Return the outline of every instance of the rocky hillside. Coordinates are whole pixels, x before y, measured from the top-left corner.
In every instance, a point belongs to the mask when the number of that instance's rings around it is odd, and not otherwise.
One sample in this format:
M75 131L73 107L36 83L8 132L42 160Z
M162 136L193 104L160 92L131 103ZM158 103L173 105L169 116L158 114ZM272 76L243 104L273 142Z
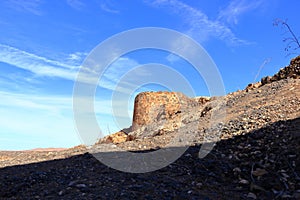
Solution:
M206 132L214 134L209 131L212 119L212 112L215 115L222 112L222 119L218 120L222 127L221 134L218 138L224 139L260 128L269 123L276 122L280 120L292 119L296 116L299 116L299 88L298 81L300 78L300 56L291 60L290 65L283 68L275 75L262 78L260 82L249 84L244 90L231 93L224 97L203 97L189 98L181 93L171 92L147 92L141 93L136 97L134 109L133 124L129 129L125 129L101 139L98 143L112 143L116 144L136 140L144 140L148 138L152 140L154 136L158 136L163 135L169 138L180 129L185 129L185 132L195 132L194 136L190 136L185 135L185 137L195 137L189 143L190 146L194 143L202 143ZM167 144L170 140L164 140ZM194 127L197 122L197 128Z
M118 160L118 150L136 151L140 153L163 149L172 149L167 145L172 142L172 148L180 148L184 146L191 146L180 158L171 164L159 170L147 173L138 174L121 172L108 167L97 160L83 147L79 147L67 150L52 152L0 152L0 199L155 199L300 199L300 68L300 57L297 57L286 67L273 76L263 78L260 82L248 85L244 90L231 93L223 97L202 98L189 99L182 94L174 93L144 93L137 97L136 102L134 122L134 128L127 129L103 138L89 150L113 159ZM199 150L206 142L217 142L205 158L199 159ZM23 163L37 162L31 165ZM55 160L40 162L51 159Z

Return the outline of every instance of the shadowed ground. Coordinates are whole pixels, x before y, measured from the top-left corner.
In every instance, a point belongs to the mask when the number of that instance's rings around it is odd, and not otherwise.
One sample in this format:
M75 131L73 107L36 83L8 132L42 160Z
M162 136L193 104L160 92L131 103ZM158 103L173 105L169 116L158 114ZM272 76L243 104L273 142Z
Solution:
M299 199L300 173L300 162L299 158L300 146L300 117L292 120L280 121L243 135L218 142L214 150L203 159L198 159L199 146L190 147L183 156L174 163L158 171L142 174L123 173L105 166L88 153L64 159L43 162L24 165L7 167L0 169L0 199L132 199L247 199L253 197L260 199L273 199L277 198Z

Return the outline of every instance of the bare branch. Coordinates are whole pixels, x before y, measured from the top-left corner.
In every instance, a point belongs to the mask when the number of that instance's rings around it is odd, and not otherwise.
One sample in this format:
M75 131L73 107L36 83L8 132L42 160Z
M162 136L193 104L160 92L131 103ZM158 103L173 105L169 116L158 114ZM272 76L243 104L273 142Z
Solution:
M275 19L273 22L273 26L277 26L281 25L281 29L287 30L281 35L290 34L290 37L285 37L283 38L283 42L286 43L286 46L284 50L289 53L286 55L288 56L292 54L296 54L297 49L298 51L300 48L300 37L296 37L296 36L291 27L287 22L287 18L285 21L281 19ZM290 49L294 51L295 51L296 52L290 52L289 51Z

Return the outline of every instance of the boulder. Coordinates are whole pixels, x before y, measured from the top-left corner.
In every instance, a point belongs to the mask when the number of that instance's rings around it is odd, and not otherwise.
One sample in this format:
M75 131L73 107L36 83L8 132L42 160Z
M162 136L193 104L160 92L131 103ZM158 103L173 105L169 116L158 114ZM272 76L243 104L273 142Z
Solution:
M117 132L113 134L107 136L100 140L98 143L112 143L117 144L125 142L129 140L129 138L127 134L128 133L122 132L124 131L120 131L118 132Z
M296 79L300 79L300 56L298 56L290 61L290 65L289 65L285 67L280 69L278 73L271 77L272 76L263 77L261 80L261 84L263 85L267 84L284 79L291 78Z
M256 82L258 83L252 83L248 84L248 86L246 88L246 92L247 92L254 89L258 88L263 84L260 82Z

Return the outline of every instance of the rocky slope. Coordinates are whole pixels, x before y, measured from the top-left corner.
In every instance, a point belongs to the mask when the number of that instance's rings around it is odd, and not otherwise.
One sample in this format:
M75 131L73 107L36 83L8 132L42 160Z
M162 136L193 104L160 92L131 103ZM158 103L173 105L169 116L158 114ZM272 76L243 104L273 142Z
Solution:
M135 101L135 105L133 123L133 128L110 135L100 140L97 144L104 143L114 143L128 149L131 145L136 146L138 140L149 141L150 143L139 145L148 148L152 148L158 143L150 141L156 140L152 137L159 137L157 139L166 143L160 142L160 147L166 145L174 135L178 134L179 128L184 129L184 136L189 144L208 142L203 139L215 134L210 130L213 122L221 124L220 133L216 139L225 139L257 129L269 123L275 122L282 120L292 119L299 116L299 98L300 57L291 60L290 65L281 69L278 73L273 76L264 77L260 82L249 84L244 90L231 93L224 97L201 97L189 99L181 93L167 92L148 92L139 94ZM217 115L221 115L220 119L215 118ZM119 144L125 142L127 144Z
M208 99L199 99L197 103L175 111L168 115L164 112L166 107L159 107L150 114L156 117L160 114L160 120L153 120L131 131L121 131L102 139L91 149L96 152L100 150L115 159L117 148L131 151L146 152L168 147L168 143L176 138L173 148L189 145L191 146L180 158L173 163L159 170L147 173L139 174L125 173L109 168L97 160L83 147L79 147L62 151L50 152L0 152L0 199L151 199L300 199L300 78L300 56L291 61L290 65L282 69L274 76L267 78L263 78L261 82L249 84L245 90L235 92L223 97ZM218 141L213 149L206 157L199 159L198 154L203 142ZM174 122L180 122L180 126L174 127ZM169 119L173 122L168 124L165 119ZM37 162L33 164L24 163Z

